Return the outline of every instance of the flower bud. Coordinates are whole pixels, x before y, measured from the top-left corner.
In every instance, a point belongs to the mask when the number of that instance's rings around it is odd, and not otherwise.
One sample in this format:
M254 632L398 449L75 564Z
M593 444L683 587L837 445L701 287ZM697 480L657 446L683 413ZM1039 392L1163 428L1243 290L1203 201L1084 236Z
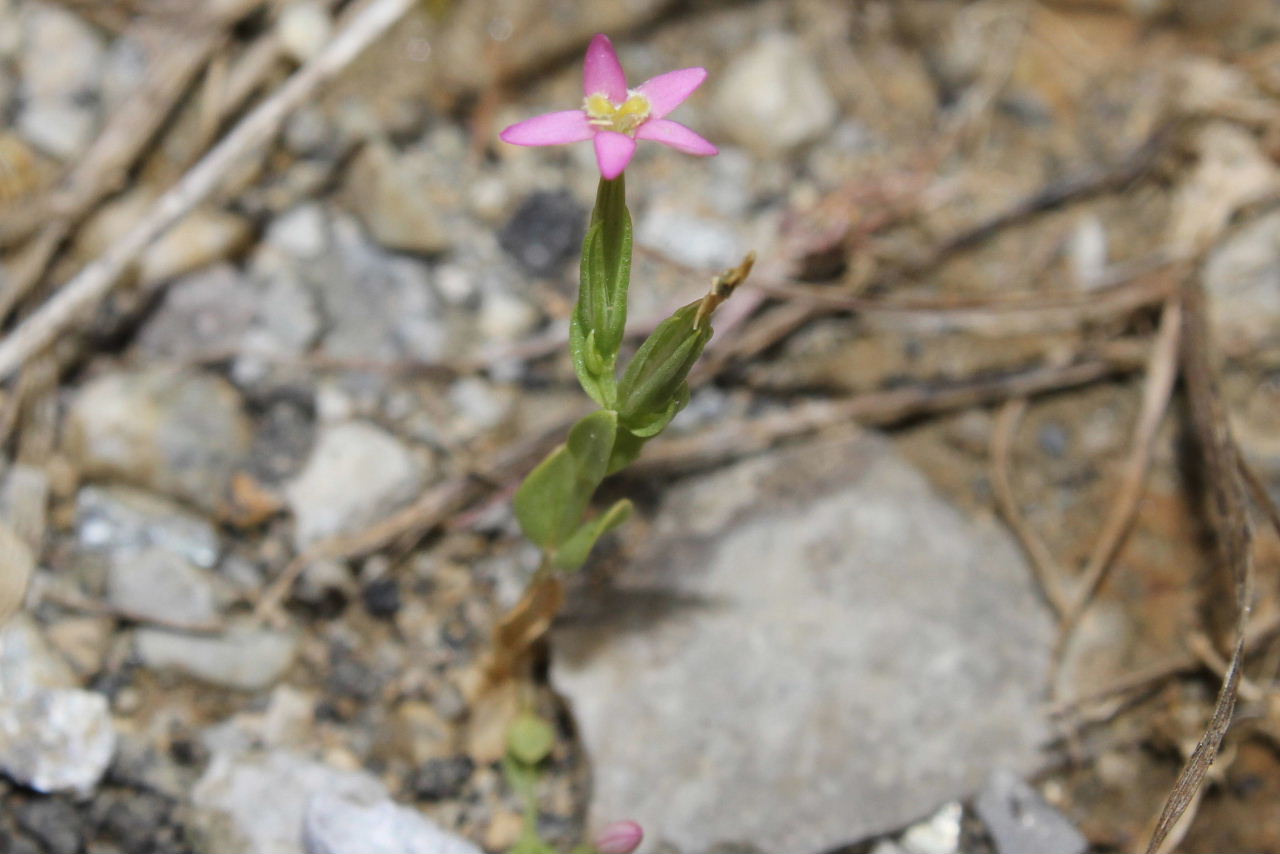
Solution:
M687 400L685 385L689 373L712 334L709 324L696 325L700 301L685 306L660 324L639 349L626 370L618 388L618 409L621 424L638 436L650 436L661 430Z
M643 840L643 829L637 822L630 820L611 822L603 828L595 837L594 844L599 854L630 854L635 851Z

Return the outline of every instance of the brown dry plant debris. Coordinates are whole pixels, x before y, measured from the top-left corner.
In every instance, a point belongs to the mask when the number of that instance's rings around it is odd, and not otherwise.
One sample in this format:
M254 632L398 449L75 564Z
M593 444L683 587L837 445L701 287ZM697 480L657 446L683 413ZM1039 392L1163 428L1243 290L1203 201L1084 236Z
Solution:
M1197 275L1187 278L1182 289L1182 370L1188 396L1191 420L1205 476L1209 516L1222 569L1230 574L1235 590L1236 623L1233 650L1207 728L1182 769L1155 824L1147 849L1148 854L1162 850L1162 845L1196 798L1229 728L1237 699L1253 593L1252 532L1248 516L1243 480L1238 463L1239 458L1212 365L1203 287Z

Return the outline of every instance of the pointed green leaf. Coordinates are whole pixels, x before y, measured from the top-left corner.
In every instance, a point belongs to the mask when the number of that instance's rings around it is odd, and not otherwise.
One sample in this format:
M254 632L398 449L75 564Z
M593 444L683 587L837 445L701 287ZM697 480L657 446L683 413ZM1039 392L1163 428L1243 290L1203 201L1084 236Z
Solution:
M513 502L516 515L527 537L545 551L552 552L575 530L592 496L607 472L617 427L617 414L610 410L600 410L580 420L571 430L567 442L554 450L528 475L517 491Z
M517 490L513 502L514 511L526 537L544 550L550 550L559 544L558 534L564 528L563 515L572 502L572 495L576 481L576 467L566 445L562 444L552 451L525 479Z
M584 564L592 549L601 536L619 525L629 517L633 504L625 498L614 504L605 512L581 525L564 543L555 553L552 559L557 568L568 570L576 570Z
M604 407L613 406L615 381L613 370L624 337L632 253L632 223L625 204L625 180L621 177L614 181L600 181L595 209L584 241L580 270L580 291L571 319L570 336L575 368L585 391Z

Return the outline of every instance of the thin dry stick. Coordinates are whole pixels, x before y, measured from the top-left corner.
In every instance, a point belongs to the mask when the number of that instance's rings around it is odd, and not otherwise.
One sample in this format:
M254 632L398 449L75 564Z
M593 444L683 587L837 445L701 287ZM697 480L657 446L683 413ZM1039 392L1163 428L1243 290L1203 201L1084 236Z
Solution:
M372 0L350 17L348 23L320 53L288 79L276 93L259 105L171 189L158 199L149 215L82 271L0 343L0 379L10 376L26 359L50 345L65 328L102 299L141 252L214 191L242 156L271 140L287 116L311 97L315 90L338 74L358 55L412 7L414 0Z
M4 317L39 283L57 251L75 227L102 199L123 187L129 171L150 142L192 80L225 39L225 27L256 5L256 0L240 0L202 27L189 26L169 39L149 66L145 81L108 120L106 126L58 190L51 194L46 203L36 203L26 224L0 229L0 241L10 241L24 234L26 229L40 229L23 261L0 290L0 318ZM138 36L143 37L152 24L139 25Z
M1057 615L1064 615L1070 603L1061 583L1066 576L1048 548L1023 515L1013 492L1010 474L1013 438L1027 407L1027 398L1014 398L1005 403L998 413L991 436L990 448L992 481L999 510L1031 559L1037 582L1045 599Z
M1204 291L1198 279L1189 277L1183 288L1183 369L1194 431L1203 457L1210 521L1215 532L1219 554L1235 585L1236 624L1234 648L1208 726L1180 773L1157 820L1146 852L1156 854L1197 794L1229 728L1237 697L1253 595L1254 573L1251 549L1252 534L1247 513L1245 493L1238 465L1238 454L1213 372L1210 355Z
M1053 672L1057 672L1074 631L1130 531L1139 508L1151 462L1156 434L1166 412L1178 372L1178 353L1181 325L1181 308L1177 298L1171 298L1165 303L1156 340L1151 349L1141 409L1135 426L1132 447L1114 500L1069 606L1061 615L1059 638L1055 648Z

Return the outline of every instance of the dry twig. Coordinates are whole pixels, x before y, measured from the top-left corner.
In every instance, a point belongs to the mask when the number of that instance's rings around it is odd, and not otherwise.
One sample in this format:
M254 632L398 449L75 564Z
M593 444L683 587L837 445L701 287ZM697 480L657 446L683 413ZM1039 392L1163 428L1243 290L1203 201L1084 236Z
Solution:
M289 114L314 94L315 90L341 72L360 53L392 25L413 5L413 0L371 0L348 18L347 24L319 54L289 78L276 93L259 105L167 192L156 201L151 213L66 285L0 343L0 377L7 377L31 356L48 346L56 337L105 296L142 251L217 188L229 171L248 153L269 141Z
M1230 726L1238 691L1253 593L1252 534L1247 513L1244 488L1238 465L1238 454L1213 372L1203 287L1198 278L1189 277L1183 287L1182 362L1193 428L1201 452L1207 490L1210 521L1216 536L1217 551L1235 586L1236 623L1234 648L1207 728L1180 773L1159 816L1147 848L1148 854L1155 854L1195 798Z
M1181 333L1181 308L1177 298L1170 298L1165 305L1156 339L1151 349L1141 409L1134 430L1132 446L1113 503L1068 607L1060 616L1059 638L1055 647L1053 672L1057 672L1074 631L1124 542L1137 514L1151 462L1156 434L1166 412L1178 372L1178 350Z
M1013 439L1027 407L1027 399L1022 397L1008 400L998 413L992 432L990 447L992 484L999 509L1030 558L1038 584L1045 599L1058 616L1065 614L1070 603L1063 588L1064 572L1046 545L1023 515L1013 491L1010 474L1010 464Z

